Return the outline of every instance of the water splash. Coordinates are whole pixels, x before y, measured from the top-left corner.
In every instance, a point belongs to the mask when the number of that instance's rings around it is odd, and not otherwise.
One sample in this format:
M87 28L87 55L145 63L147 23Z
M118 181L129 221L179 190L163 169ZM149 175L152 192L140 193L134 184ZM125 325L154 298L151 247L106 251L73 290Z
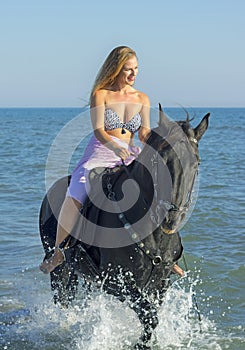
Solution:
M141 325L135 313L124 303L119 302L115 297L95 291L88 297L81 287L77 298L71 308L63 309L53 304L51 293L43 292L44 286L39 284L32 292L26 304L27 308L20 309L2 316L1 333L1 343L4 350L34 350L38 349L49 350L96 350L100 349L111 350L130 350L137 341L141 333ZM197 281L192 281L189 276L175 281L166 294L165 300L159 309L159 324L154 333L152 343L152 350L171 349L205 349L220 350L218 333L215 324L202 314L202 320L200 325L193 297L193 290Z
M221 350L221 348L218 344L218 338L215 329L215 324L202 314L200 322L198 316L199 311L197 308L195 296L193 289L196 283L193 281L190 285L190 278L186 287L186 280L183 279L176 282L167 292L164 302L159 311L159 325L156 331L156 342L159 346L155 349L204 349Z

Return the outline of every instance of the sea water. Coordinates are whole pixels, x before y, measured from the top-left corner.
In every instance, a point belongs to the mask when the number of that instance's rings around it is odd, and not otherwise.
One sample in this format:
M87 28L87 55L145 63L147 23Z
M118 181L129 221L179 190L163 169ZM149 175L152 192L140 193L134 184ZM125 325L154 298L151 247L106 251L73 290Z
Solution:
M44 256L38 230L38 218L41 202L46 190L55 179L71 171L81 155L91 131L89 114L81 109L33 109L0 109L0 140L1 144L0 201L1 221L0 264L1 268L0 281L0 347L6 350L66 350L131 349L137 340L141 331L141 326L134 312L128 307L111 296L95 291L91 297L87 299L82 283L79 288L78 296L71 308L64 310L53 304L48 276L41 273L37 267ZM153 350L168 349L224 349L239 350L245 348L244 333L244 230L245 226L244 211L244 123L245 109L221 108L195 108L189 110L190 116L194 116L193 126L197 125L206 112L211 112L210 125L199 146L201 160L197 201L191 216L181 232L188 272L184 278L175 277L159 311L159 324L153 336L152 343ZM174 120L185 119L185 111L177 108L170 108L165 111ZM157 126L157 112L152 111L152 126ZM184 262L180 260L180 265L185 268ZM82 141L78 146L78 140Z

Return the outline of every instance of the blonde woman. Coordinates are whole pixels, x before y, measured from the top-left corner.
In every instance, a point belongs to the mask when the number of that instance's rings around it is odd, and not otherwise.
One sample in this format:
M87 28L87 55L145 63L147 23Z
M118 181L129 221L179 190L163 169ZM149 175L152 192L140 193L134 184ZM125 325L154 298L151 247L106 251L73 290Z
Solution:
M90 170L96 167L107 167L111 168L123 163L122 160L128 165L136 158L140 151L140 147L135 147L133 141L135 133L138 132L140 141L144 142L148 136L150 129L150 104L148 96L144 93L137 90L133 87L138 73L138 62L136 54L131 48L124 46L114 48L106 59L98 74L91 92L90 101L90 112L94 133L89 142L82 158L73 172L67 194L59 215L55 247L52 257L43 261L39 269L45 273L50 273L59 265L64 261L63 251L59 248L61 243L65 240L71 231L78 217L80 211L89 191L88 174Z

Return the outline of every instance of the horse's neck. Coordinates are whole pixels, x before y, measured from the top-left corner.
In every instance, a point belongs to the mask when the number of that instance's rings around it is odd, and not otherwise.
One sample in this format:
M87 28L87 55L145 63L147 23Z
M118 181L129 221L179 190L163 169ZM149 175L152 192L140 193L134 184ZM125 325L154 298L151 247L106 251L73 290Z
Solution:
M150 191L152 191L151 182L152 184L152 178L150 173L147 169L146 165L140 161L136 161L138 162L134 162L133 166L130 173L132 178L135 179L139 186L142 192L147 194Z
M157 150L159 140L155 139L155 144L149 146L145 149L143 149L136 162L135 160L130 170L131 177L136 180L141 190L142 195L147 199L149 197L156 191L157 193L155 200L161 199L170 203L175 199L176 204L180 203L182 198L178 198L178 193L179 189L177 185L175 192L173 188L175 185L176 179L181 176L180 172L181 168L179 159L177 157L171 156L171 162L168 162L168 158L170 157L170 153L171 149L166 151L161 157Z

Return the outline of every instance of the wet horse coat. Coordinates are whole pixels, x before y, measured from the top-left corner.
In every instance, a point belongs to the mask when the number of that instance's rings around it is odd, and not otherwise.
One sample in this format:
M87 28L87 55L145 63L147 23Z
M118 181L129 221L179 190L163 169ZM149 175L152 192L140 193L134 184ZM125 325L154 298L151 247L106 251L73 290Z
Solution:
M209 113L206 115L195 129L190 128L189 120L175 123L169 120L160 109L159 127L153 129L147 142L138 158L127 167L123 165L115 169L95 169L91 174L91 182L93 190L83 209L81 215L65 245L66 262L54 270L51 274L51 286L55 292L55 300L66 304L75 297L79 275L88 282L98 286L103 286L103 290L118 297L122 301L128 301L131 308L135 310L143 326L143 332L136 348L141 349L148 349L147 344L151 336L152 331L158 323L157 314L157 307L161 302L168 285L173 266L180 258L183 250L178 230L185 217L190 205L193 186L199 163L198 148L198 143L208 126ZM47 256L54 245L56 232L58 214L63 201L70 178L66 177L56 182L48 192L43 201L40 214L40 231L43 245Z

